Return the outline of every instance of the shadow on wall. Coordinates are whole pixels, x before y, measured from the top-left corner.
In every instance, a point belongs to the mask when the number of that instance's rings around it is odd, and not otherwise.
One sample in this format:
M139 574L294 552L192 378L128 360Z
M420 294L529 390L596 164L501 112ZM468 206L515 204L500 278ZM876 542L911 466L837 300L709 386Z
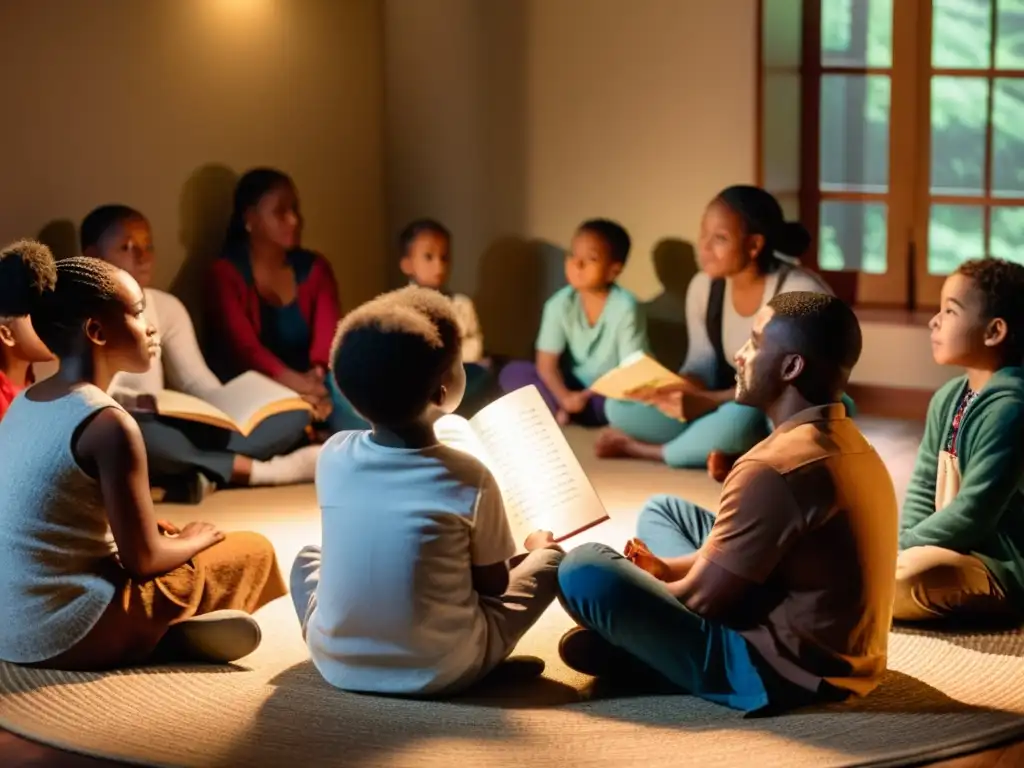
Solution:
M533 359L535 338L538 330L544 302L558 287L564 284L562 261L564 250L544 241L529 241L507 236L496 241L483 252L479 265L477 290L474 298L483 331L488 354L523 359Z
M663 364L673 370L680 368L685 358L688 345L685 313L686 295L689 284L698 270L695 249L691 243L676 239L665 238L656 244L652 253L652 258L656 275L663 288L662 293L644 305L648 321L648 331L652 354Z
M80 255L77 227L75 223L66 219L50 221L38 233L37 240L49 248L55 259L59 260Z
M239 177L236 172L225 166L217 164L207 164L195 170L184 184L179 199L179 241L185 251L185 258L171 285L171 290L187 307L195 323L198 337L204 340L204 303L203 288L212 263L219 256L232 209L234 189Z

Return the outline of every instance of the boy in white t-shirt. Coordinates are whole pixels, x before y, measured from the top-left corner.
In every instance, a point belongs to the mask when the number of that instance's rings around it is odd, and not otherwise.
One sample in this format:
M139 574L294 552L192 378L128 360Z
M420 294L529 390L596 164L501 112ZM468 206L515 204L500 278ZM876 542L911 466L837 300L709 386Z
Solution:
M373 427L368 431L338 433L324 445L317 469L317 493L322 512L322 546L302 549L291 572L291 592L314 665L331 685L348 690L411 695L440 695L464 689L501 664L557 595L557 568L563 554L548 532L535 532L524 544L529 553L509 571L508 561L516 551L497 484L488 469L469 455L437 443L433 422L459 405L465 386L457 321L450 301L435 291L410 286L380 297L351 312L340 324L332 353L332 373L341 392ZM530 671L539 674L544 665L538 659Z

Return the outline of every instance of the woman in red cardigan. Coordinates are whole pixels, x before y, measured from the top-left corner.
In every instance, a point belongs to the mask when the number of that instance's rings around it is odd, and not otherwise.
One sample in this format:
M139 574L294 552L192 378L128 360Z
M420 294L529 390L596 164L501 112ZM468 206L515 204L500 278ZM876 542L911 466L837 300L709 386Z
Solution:
M334 431L368 426L329 382L327 373L329 353L340 314L336 282L328 262L322 256L299 246L302 222L295 185L287 175L271 168L256 168L243 175L236 186L233 212L221 258L213 265L209 304L212 326L218 345L218 356L225 364L224 376L230 377L248 370L258 371L293 389L314 405L318 421L325 422Z

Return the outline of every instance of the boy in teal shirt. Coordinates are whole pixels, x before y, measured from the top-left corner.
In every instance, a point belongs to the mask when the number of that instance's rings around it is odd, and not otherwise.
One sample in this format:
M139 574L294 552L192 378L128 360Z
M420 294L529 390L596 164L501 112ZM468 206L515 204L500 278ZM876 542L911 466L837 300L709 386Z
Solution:
M929 406L927 424L902 513L894 618L915 621L949 618L1018 618L1024 615L1024 374L1024 266L990 258L965 262L943 285L940 309L931 322L933 356L937 363L966 367L966 375L949 382L936 393Z
M636 297L614 283L624 268L631 245L630 236L620 224L606 219L594 219L584 222L577 230L565 262L565 273L568 285L556 292L545 304L536 345L536 363L520 361L509 363L498 378L505 393L530 385L536 386L561 425L574 421L587 426L599 426L607 423L604 412L604 399L587 390L600 376L616 367L629 355L647 348L646 322Z

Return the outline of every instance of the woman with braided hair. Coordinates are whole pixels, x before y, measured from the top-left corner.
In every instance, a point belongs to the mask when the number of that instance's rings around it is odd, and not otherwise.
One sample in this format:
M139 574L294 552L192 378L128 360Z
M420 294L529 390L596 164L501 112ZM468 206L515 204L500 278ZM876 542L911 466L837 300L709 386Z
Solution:
M56 263L46 246L24 240L0 252L0 317L27 312L40 339L60 360L58 373L16 395L0 426L0 595L0 660L59 669L95 670L145 662L153 659L227 662L246 656L258 646L261 632L249 613L286 592L271 543L257 533L223 533L210 523L191 523L181 529L156 520L151 499L145 448L137 423L106 392L115 373L146 371L158 348L155 332L145 317L145 295L129 274L95 258L69 258Z

